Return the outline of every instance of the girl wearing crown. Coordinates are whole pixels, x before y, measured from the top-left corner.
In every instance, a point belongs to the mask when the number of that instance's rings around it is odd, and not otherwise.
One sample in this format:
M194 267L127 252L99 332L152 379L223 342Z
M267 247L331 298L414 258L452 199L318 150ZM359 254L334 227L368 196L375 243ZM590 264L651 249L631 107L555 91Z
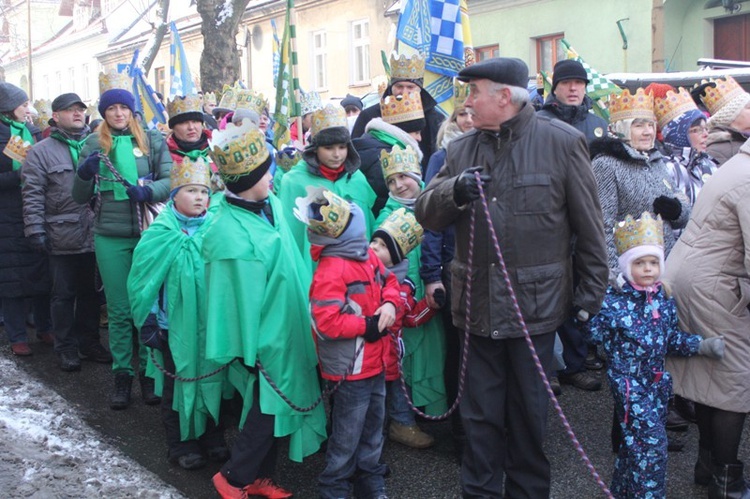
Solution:
M24 235L23 208L21 182L21 166L28 150L36 141L26 120L26 114L29 103L27 93L10 83L2 82L0 86L0 149L5 153L0 155L0 247L4 248L0 254L0 298L6 331L13 354L20 356L32 355L26 328L26 312L25 301L27 297L33 297L35 321L38 339L51 345L54 341L50 316L49 285L47 259L43 248L36 250Z
M679 331L677 324L677 313L675 303L660 281L664 266L663 231L661 218L653 219L649 212L644 212L639 220L628 217L615 228L614 239L617 250L620 275L608 289L600 313L582 326L592 342L602 345L607 355L607 376L615 404L615 412L623 437L615 463L611 490L615 498L666 498L667 444L666 423L668 399L671 393L671 376L665 369L665 357L669 354L687 356L699 354L717 359L723 357L724 341L722 337L704 338ZM579 313L579 321L588 318L584 311L584 317Z
M708 121L709 133L707 140L707 153L716 160L720 166L737 154L750 133L750 94L743 89L731 76L727 76L711 82L705 87L701 97L702 101L711 115Z
M88 203L96 195L98 208L94 226L95 253L107 299L110 350L112 354L115 385L109 406L115 410L125 409L129 405L133 375L134 328L127 290L127 278L131 267L133 252L140 238L140 222L138 218L138 203L160 202L167 200L170 189L170 171L172 160L161 133L155 129L145 131L135 113L135 98L129 90L132 86L129 76L113 72L100 74L100 96L98 109L104 120L96 132L88 136L80 153L80 161L72 192L73 199L79 203ZM142 398L147 405L157 405L161 401L154 393L154 380L145 376L146 348L140 345L138 353L139 378ZM117 182L112 172L100 159L100 154L108 156L113 166L128 184Z

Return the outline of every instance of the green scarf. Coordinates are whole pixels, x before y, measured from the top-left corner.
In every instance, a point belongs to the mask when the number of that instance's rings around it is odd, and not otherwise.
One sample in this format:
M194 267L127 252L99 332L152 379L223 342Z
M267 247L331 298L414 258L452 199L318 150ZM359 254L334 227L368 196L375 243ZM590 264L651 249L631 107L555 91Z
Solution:
M9 126L10 130L11 136L20 136L24 142L28 142L33 145L35 142L30 130L26 127L25 123L15 121L10 119L3 115L0 115L0 121ZM22 166L22 163L12 159L12 168L14 172Z
M71 156L74 165L77 165L82 147L85 141L85 137L80 140L76 140L68 137L58 131L54 131L50 136L55 139L68 145Z
M126 181L133 185L137 185L138 175L136 160L134 153L134 144L132 136L128 135L117 135L112 137L113 142L109 157L113 165ZM118 182L106 180L100 183L100 190L103 191L113 190L115 201L128 200L126 187ZM100 177L114 179L111 171L104 165L100 163Z
M403 150L406 146L403 142L384 131L372 129L368 131L374 138L380 141L385 143L390 146L399 145Z
M176 151L181 155L188 158L193 162L200 158L208 159L209 148L208 147L204 149L198 149L186 152L182 150Z

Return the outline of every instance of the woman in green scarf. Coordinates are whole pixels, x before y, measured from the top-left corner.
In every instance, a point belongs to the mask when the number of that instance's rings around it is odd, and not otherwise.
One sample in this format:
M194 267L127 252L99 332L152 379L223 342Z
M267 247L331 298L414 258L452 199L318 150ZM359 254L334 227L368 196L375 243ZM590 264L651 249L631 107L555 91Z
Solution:
M29 147L36 142L26 122L26 114L29 103L26 92L11 84L3 82L0 86L0 152L0 203L0 278L0 298L4 320L4 327L14 354L20 356L31 356L26 327L26 299L33 297L35 321L38 338L46 343L53 342L49 305L49 286L47 258L43 251L36 252L24 236L23 211L20 171L26 148L6 148L11 139L19 145Z
M109 406L116 410L125 409L129 404L134 371L132 361L135 329L133 323L127 289L127 280L135 247L140 239L139 204L166 200L169 194L170 180L169 175L172 161L165 143L158 130L145 131L135 117L135 99L126 81L119 81L124 75L110 73L100 76L100 84L115 83L120 88L111 88L101 94L98 109L104 120L96 132L89 136L81 151L79 166L73 187L73 198L80 203L88 203L96 194L98 209L94 225L96 258L106 294L109 319L109 340L115 376L115 388ZM147 405L158 405L161 399L154 394L154 379L145 376L146 360L146 349L141 345L138 350L141 394ZM128 185L114 181L114 175L100 159L99 154L107 155L115 169ZM153 180L147 185L137 185L140 178Z

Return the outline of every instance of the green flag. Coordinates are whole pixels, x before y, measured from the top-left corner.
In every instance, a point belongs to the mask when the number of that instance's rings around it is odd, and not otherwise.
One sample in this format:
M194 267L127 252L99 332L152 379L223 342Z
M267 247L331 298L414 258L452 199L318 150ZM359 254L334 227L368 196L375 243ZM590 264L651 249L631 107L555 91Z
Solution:
M290 39L292 28L290 24L290 17L293 0L288 0L285 22L284 33L279 48L279 65L276 83L276 97L275 108L273 117L275 122L273 128L273 145L278 149L291 143L291 138L289 130L291 117L299 115L298 105L295 100L291 65L293 60Z
M587 94L592 100L596 101L613 93L618 95L622 91L619 87L584 61L564 38L560 42L566 50L567 58L579 61L583 66L586 71L589 83L587 87Z

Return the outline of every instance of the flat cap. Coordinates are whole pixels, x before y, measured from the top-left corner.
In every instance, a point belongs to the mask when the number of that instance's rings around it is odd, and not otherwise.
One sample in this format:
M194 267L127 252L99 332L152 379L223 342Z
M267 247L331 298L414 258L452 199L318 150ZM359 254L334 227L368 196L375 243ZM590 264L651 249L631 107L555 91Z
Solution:
M66 93L61 95L54 99L51 105L52 111L55 112L67 109L75 104L79 104L86 109L86 105L77 94L73 93Z
M362 100L358 97L354 96L348 93L345 98L340 101L340 105L345 108L348 106L353 106L357 107L360 111L363 109L363 105Z
M488 59L472 65L461 70L458 74L457 78L462 81L466 82L475 79L488 79L495 82L517 87L526 88L529 80L529 73L527 65L520 59L516 58L499 57Z

